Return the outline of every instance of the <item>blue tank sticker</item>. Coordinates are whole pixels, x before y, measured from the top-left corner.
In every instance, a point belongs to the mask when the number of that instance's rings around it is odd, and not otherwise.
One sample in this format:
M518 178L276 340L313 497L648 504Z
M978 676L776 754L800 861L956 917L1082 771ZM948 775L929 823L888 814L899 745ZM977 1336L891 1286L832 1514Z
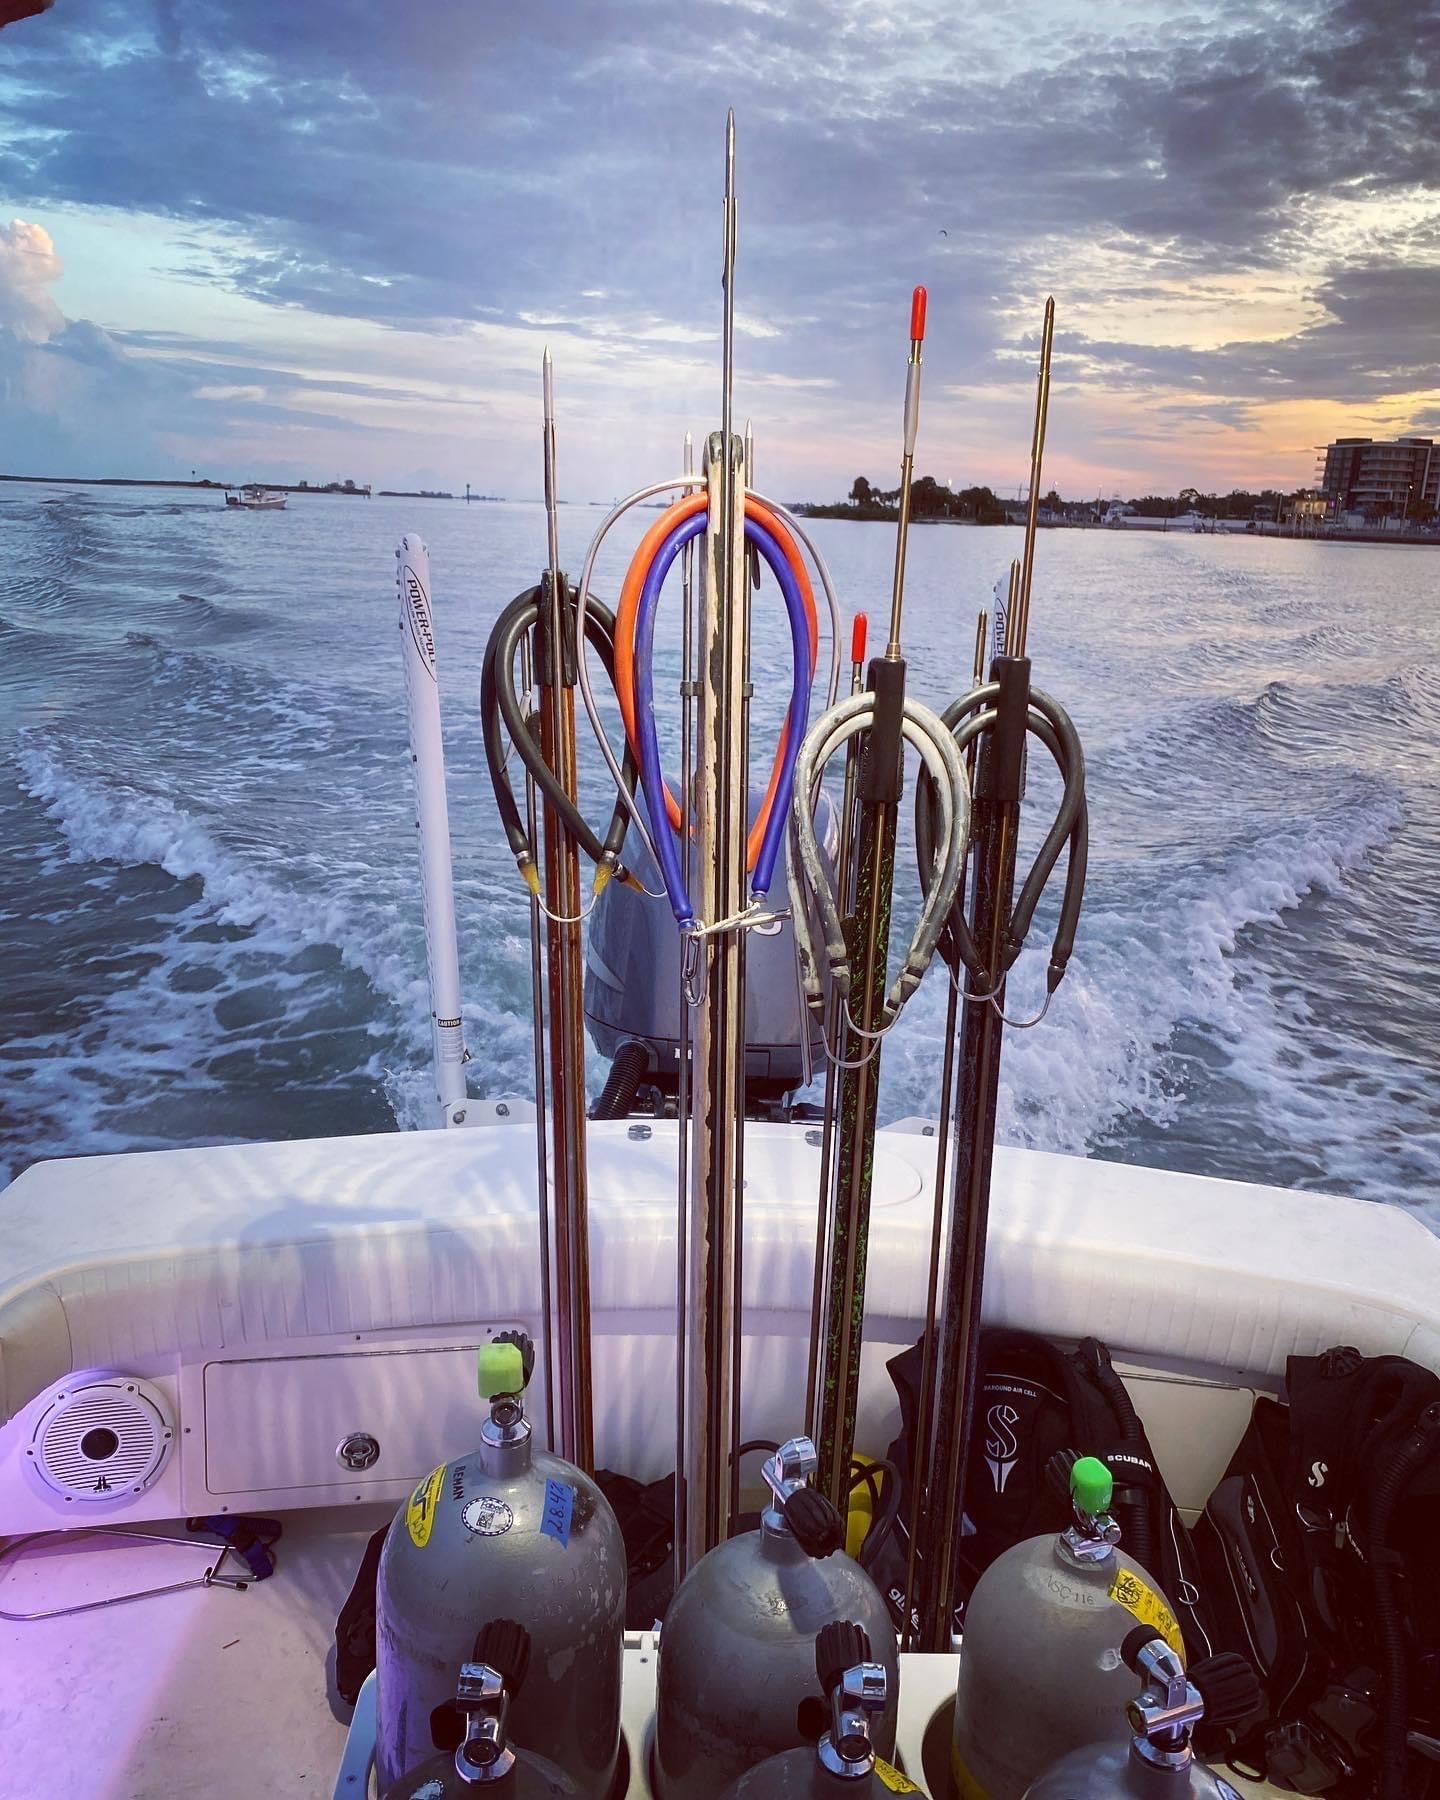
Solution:
M540 1534L552 1537L564 1547L568 1546L574 1508L575 1490L567 1484L548 1478L545 1484L545 1497Z

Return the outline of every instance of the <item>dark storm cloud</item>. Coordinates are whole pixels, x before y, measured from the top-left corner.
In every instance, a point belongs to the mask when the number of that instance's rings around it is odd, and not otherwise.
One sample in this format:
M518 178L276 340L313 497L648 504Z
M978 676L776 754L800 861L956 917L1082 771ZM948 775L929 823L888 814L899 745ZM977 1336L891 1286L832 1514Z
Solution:
M841 381L861 399L889 380L894 318L912 279L929 280L944 380L993 377L1009 341L1008 310L1043 293L1055 246L1101 243L1153 281L1284 267L1306 247L1307 201L1435 185L1440 124L1440 10L1382 0L1239 5L1125 33L1127 10L1037 6L1020 43L994 15L935 4L897 14L826 0L802 7L699 0L679 10L639 0L541 0L520 8L444 0L403 8L389 0L73 0L15 33L0 141L0 188L24 203L67 201L165 213L211 228L185 273L275 304L444 331L465 320L563 319L579 333L641 346L662 342L665 322L715 314L719 128L727 102L738 105L742 134L742 311L809 325L746 342L749 367ZM1222 397L1279 387L1322 393L1382 391L1394 370L1429 367L1423 279L1379 265L1335 273L1319 297L1335 315L1284 352L1241 344L1220 358L1096 343L1071 346L1122 383L1201 377Z

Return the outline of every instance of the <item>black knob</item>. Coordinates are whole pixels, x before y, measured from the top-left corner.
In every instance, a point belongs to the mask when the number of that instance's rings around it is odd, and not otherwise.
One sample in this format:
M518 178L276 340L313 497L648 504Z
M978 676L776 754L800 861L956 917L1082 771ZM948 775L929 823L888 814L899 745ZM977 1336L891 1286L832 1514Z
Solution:
M523 1379L524 1385L528 1387L533 1374L535 1359L535 1349L534 1342L528 1334L517 1329L503 1331L495 1334L495 1341L513 1344L521 1350Z
M871 1648L867 1633L858 1623L837 1621L824 1625L816 1640L816 1670L823 1691L829 1697L848 1669L870 1660Z
M1235 1725L1259 1712L1263 1703L1263 1692L1256 1671L1245 1657L1236 1653L1222 1652L1194 1664L1187 1672L1190 1680L1199 1691L1204 1704L1206 1722L1211 1725Z
M784 1517L801 1548L814 1559L822 1559L841 1549L845 1541L846 1531L845 1522L833 1504L827 1497L810 1487L799 1487L784 1501Z
M526 1629L515 1621L500 1619L487 1623L477 1635L472 1661L490 1666L501 1677L512 1697L522 1684L527 1670L530 1652L530 1636Z
M1123 1661L1132 1672L1143 1677L1146 1673L1139 1660L1141 1652L1152 1643L1158 1641L1163 1644L1165 1640L1153 1627L1141 1624L1135 1627L1128 1633L1122 1644L1120 1653Z

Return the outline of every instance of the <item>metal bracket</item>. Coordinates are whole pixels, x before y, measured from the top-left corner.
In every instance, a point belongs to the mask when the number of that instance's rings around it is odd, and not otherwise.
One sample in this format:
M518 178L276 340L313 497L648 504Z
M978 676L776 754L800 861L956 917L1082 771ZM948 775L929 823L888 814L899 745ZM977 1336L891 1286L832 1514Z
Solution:
M125 1530L118 1527L90 1527L72 1531L51 1531L32 1533L12 1540L0 1550L0 1562L15 1558L18 1552L35 1543L52 1539L72 1540L98 1536L177 1546L190 1550L198 1549L211 1554L218 1548L219 1554L200 1576L75 1605L32 1612L0 1610L0 1619L12 1622L29 1622L77 1615L192 1588L221 1586L243 1594L251 1583L221 1575L220 1571L232 1550L228 1543L217 1546L197 1538Z

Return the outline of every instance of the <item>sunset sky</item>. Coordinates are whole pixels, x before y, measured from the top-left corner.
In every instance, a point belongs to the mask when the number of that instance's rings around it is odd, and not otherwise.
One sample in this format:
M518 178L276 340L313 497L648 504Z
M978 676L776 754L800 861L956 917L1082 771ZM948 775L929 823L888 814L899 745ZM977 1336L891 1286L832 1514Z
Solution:
M526 0L57 0L51 11L0 30L0 468L8 472L332 479L538 494L540 352L555 353L563 491L596 500L675 470L682 433L718 423L720 204L725 107L735 106L739 133L737 415L754 417L761 486L786 498L839 495L859 472L887 481L897 460L909 289L924 281L931 295L919 466L940 478L1013 492L1025 476L1039 315L1047 291L1058 300L1049 478L1070 495L1309 482L1317 444L1338 433L1440 432L1440 12L1430 0L1039 1L1008 8L962 0L687 0Z

